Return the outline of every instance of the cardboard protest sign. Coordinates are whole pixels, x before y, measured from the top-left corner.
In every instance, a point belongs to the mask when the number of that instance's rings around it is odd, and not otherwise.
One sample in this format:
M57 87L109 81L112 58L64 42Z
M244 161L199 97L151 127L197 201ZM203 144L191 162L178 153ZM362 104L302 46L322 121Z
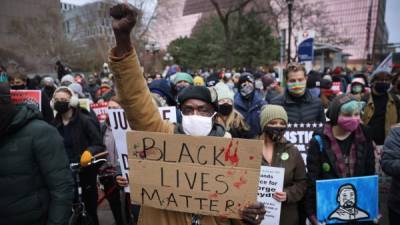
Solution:
M238 139L232 139L216 137L195 137L183 135L175 135L160 133L142 132L132 131L127 133L129 159L129 165L131 169L130 178L130 184L132 191L131 196L133 200L143 205L161 209L206 215L219 216L229 218L239 218L239 210L247 204L256 202L258 182L260 173L261 155L263 145L261 141Z
M339 179L325 180L319 180L316 182L317 204L317 218L320 223L332 224L333 223L347 223L351 221L372 221L378 218L378 176L367 176L363 177L356 177Z
M108 102L104 102L100 103L96 103L90 104L90 108L93 110L96 115L99 122L102 123L106 120L106 117L108 109Z
M262 166L261 169L259 185L258 190L258 201L263 203L265 207L266 211L265 217L261 224L262 225L280 225L281 203L272 198L272 195L276 192L282 192L283 190L285 169L283 168L272 167L266 166Z
M302 155L304 161L306 164L306 158L308 145L315 131L322 130L323 126L323 123L318 123L315 122L311 123L289 123L286 131L284 136L288 141L296 146Z
M173 123L176 123L177 121L176 107L160 107L158 108L161 116L163 120L168 120Z
M91 108L90 110L90 100L86 98L82 98L84 99L79 99L79 106L84 109L85 109L90 112Z
M19 105L27 104L32 106L37 107L37 109L41 111L42 107L41 98L41 91L39 90L11 90L11 100L14 104Z
M126 132L131 130L127 121L125 113L123 109L108 109L108 113L110 124L118 153L118 159L121 169L121 174L129 180L129 169L127 148L126 139ZM130 188L126 187L124 192L130 193Z

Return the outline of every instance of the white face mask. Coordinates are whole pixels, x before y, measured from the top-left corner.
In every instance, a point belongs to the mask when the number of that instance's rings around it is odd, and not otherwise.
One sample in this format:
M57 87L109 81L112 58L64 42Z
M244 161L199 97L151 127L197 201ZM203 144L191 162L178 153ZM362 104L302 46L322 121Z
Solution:
M263 89L263 82L260 80L256 80L255 83L255 88L260 90Z
M182 126L185 133L185 134L193 136L207 136L211 131L213 123L212 119L215 114L210 117L201 116L197 115L192 115L186 116L182 114Z

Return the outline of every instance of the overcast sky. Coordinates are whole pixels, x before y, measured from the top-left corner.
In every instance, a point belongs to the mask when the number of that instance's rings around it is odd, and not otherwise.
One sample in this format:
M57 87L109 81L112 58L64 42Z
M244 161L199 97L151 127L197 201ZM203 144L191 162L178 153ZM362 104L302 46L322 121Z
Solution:
M400 43L400 0L386 0L387 4L386 11L386 16L385 20L388 27L389 33L389 42L396 43ZM94 0L61 0L64 2L72 3L74 4L81 5L86 3L96 1ZM146 0L146 3L149 2L148 7L150 11L154 6L154 2L157 0ZM128 1L133 3L136 0L128 0ZM126 1L124 0L117 0L121 2Z

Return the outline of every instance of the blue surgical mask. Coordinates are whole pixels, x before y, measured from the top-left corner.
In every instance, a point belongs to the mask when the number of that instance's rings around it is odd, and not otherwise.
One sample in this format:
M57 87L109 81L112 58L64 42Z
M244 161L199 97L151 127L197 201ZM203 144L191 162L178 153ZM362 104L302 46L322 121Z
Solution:
M320 95L320 91L321 93L320 88L316 87L317 88L310 88L309 90L311 95L314 97L318 98Z

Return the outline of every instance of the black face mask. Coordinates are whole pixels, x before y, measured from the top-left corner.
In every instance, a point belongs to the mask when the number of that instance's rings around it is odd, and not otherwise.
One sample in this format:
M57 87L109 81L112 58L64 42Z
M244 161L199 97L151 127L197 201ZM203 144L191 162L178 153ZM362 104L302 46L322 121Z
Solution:
M280 127L268 127L268 126L264 128L264 133L275 143L279 142L283 137L285 132L286 128Z
M219 110L218 110L221 115L226 116L230 115L230 114L233 110L233 106L230 104L224 103L226 104L219 105Z
M7 129L11 123L17 110L14 104L0 104L0 137L4 135L7 131Z
M27 87L24 85L14 85L10 87L12 88L10 89L17 90L23 90Z
M378 94L382 94L386 93L389 89L391 84L390 83L378 82L374 84L374 89Z
M69 102L64 102L56 101L54 104L54 108L58 113L63 114L65 113L70 109Z

